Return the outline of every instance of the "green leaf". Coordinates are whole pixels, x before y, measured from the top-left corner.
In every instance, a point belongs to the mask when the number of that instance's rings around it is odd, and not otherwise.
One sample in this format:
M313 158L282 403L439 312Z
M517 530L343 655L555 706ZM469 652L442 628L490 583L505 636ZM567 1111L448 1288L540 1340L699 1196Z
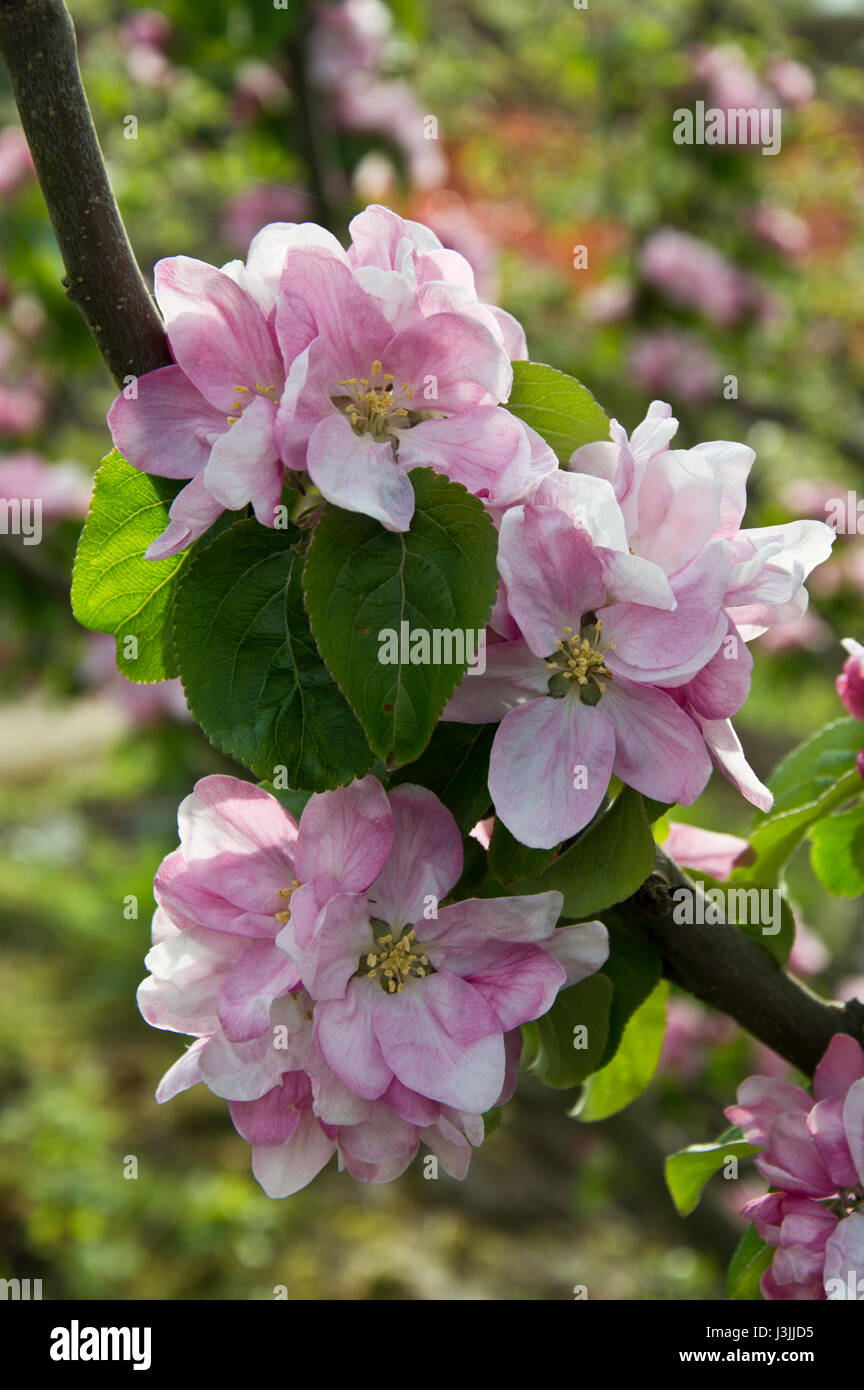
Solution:
M733 872L732 881L743 879L775 884L788 860L815 824L860 794L862 785L855 761L862 742L860 722L850 718L829 725L791 753L776 769L768 783L776 799L772 810L748 837L756 856L756 861Z
M590 392L579 381L548 365L522 361L513 363L514 381L507 408L539 433L556 454L561 463L566 463L575 450L585 444L609 438L609 420Z
M602 971L612 982L614 990L610 1013L608 1039L600 1064L604 1066L612 1060L620 1044L626 1024L639 1007L652 992L660 979L662 964L660 954L641 931L629 925L624 915L614 910L604 915L609 935L610 953Z
M134 468L115 450L104 459L95 477L94 495L76 553L71 595L73 612L78 622L92 630L116 636L118 669L130 680L142 683L161 681L176 676L170 620L178 578L188 561L188 552L159 561L144 560L144 552L169 523L168 509L180 487L176 481L146 475ZM129 636L137 640L137 658L128 658L123 650Z
M490 751L497 727L493 724L481 725L442 722L437 725L429 743L419 759L391 774L390 785L394 786L404 782L421 784L434 792L453 815L462 833L467 834L490 810L491 800L487 785Z
M644 1091L652 1079L659 1061L665 1031L668 982L664 979L659 981L652 992L632 1016L625 1027L619 1047L612 1061L588 1080L576 1105L570 1113L584 1122L594 1122L604 1119L626 1107Z
M654 869L655 848L643 801L638 793L626 787L608 808L600 813L572 844L539 875L516 881L513 886L514 893L559 890L564 896L563 915L576 919L589 918L623 900L636 891Z
M525 1051L522 1064L551 1087L562 1089L578 1085L596 1070L605 1049L613 984L601 973L596 973L559 994L546 1016L522 1026Z
M751 1224L741 1239L732 1257L727 1278L727 1295L731 1301L762 1301L760 1286L761 1277L770 1265L774 1254L774 1248L766 1245L757 1234L755 1225Z
M409 532L391 533L369 517L328 506L317 528L307 559L304 581L307 606L320 651L365 728L372 749L392 767L416 760L428 743L443 706L467 668L468 635L475 645L491 610L497 589L495 529L481 502L461 486L424 468L410 472L417 503ZM397 660L391 665L380 660L385 631L393 634ZM436 654L433 633L457 633L464 655L439 636ZM418 635L415 654L426 659L415 664L410 660L414 634ZM420 641L428 643L429 653L420 651Z
M853 809L821 820L811 828L811 862L815 873L825 887L833 894L853 898L864 894L864 804Z
M679 1214L683 1216L689 1215L699 1203L704 1186L712 1176L722 1168L730 1157L741 1159L759 1152L758 1147L747 1143L741 1136L737 1127L733 1127L711 1143L692 1145L666 1159L665 1168L666 1183Z
M535 876L543 871L552 859L556 850L530 848L523 845L511 834L500 820L496 818L489 848L489 869L493 876L502 884L508 884L518 879Z
M271 530L252 520L240 522L195 556L179 587L175 607L175 645L189 707L212 743L266 779L273 779L277 766L287 769L281 780L296 788L322 790L347 783L369 770L373 760L358 722L323 663L312 638L302 599L302 560L293 547L300 534L295 528Z

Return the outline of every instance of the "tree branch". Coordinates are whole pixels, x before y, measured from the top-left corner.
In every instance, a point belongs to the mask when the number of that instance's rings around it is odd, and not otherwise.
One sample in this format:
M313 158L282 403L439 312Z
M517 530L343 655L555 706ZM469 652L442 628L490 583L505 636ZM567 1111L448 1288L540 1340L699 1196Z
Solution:
M699 999L733 1017L747 1031L806 1073L811 1075L835 1033L846 1032L861 1041L864 1034L864 1004L854 999L844 1006L826 1002L784 972L767 952L737 927L730 925L682 925L673 920L672 890L684 885L698 898L702 890L687 879L682 870L658 849L655 872L630 899L601 915L609 924L617 920L642 930L661 952L666 976Z
M130 375L141 375L171 362L163 325L134 257L110 184L80 76L73 20L61 0L0 0L0 54L9 72L14 96L67 274L64 281L69 297L78 305L108 367L119 385Z

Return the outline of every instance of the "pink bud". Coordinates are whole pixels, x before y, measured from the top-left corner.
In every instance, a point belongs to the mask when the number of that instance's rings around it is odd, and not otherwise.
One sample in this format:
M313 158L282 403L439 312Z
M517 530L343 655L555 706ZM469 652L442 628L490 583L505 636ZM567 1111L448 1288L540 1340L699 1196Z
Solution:
M857 767L862 779L864 779L864 749L861 749L857 755L856 761Z
M850 642L847 647L851 652L844 665L842 673L836 678L835 684L837 692L850 714L864 722L864 648Z

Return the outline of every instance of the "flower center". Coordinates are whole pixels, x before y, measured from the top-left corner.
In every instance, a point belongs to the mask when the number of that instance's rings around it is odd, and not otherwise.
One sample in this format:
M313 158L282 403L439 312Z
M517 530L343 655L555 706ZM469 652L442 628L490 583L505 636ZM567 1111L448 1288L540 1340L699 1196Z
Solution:
M359 434L370 434L382 442L388 440L395 445L397 441L394 435L395 430L409 427L417 422L416 415L410 405L415 393L408 381L397 386L393 374L384 372L380 360L372 363L369 377L341 379L339 383L345 392L332 398L335 405L345 412L353 429Z
M254 389L246 385L239 384L234 387L238 397L232 404L230 413L226 418L229 427L237 422L245 408L256 394L262 395L265 399L273 401L278 389L276 384L265 386L256 381ZM241 398L248 396L246 400Z
M614 650L615 644L611 642L601 647L602 620L589 613L584 620L578 636L572 627L564 627L562 639L556 644L556 650L546 661L546 666L552 673L548 683L548 693L554 698L561 698L577 690L582 703L596 705L604 692L606 680L611 678L611 673L606 666L604 658L606 650Z
M292 886L277 890L279 896L290 903L290 899L296 888L300 887L300 881L295 878L292 882ZM278 921L287 922L290 918L290 905L285 909L275 914Z
M361 965L365 964L367 978L378 978L386 993L401 993L408 978L422 978L433 972L427 956L415 950L414 928L404 932L396 941L391 933L378 937L376 943L379 949L368 953Z
M864 1201L864 1189L842 1189L839 1193L833 1209L841 1218L853 1214Z

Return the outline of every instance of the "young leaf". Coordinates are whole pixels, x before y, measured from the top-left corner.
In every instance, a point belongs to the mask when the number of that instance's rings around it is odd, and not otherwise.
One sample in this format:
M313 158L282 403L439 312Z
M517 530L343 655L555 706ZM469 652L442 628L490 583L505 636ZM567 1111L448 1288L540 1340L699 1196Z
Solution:
M513 886L514 893L559 890L564 896L563 915L576 919L588 918L625 899L637 890L653 870L655 857L654 843L641 795L625 787L609 808L601 812L573 843L539 875L519 880Z
M559 993L547 1015L522 1026L525 1049L523 1065L551 1087L563 1089L578 1085L594 1072L599 1064L606 1044L612 988L611 982L600 972Z
M609 420L590 392L579 381L548 365L530 362L518 361L513 363L514 381L507 408L541 435L562 463L567 463L573 452L584 444L609 439Z
M415 511L409 532L395 534L368 517L329 506L319 524L308 554L304 578L306 602L321 653L362 723L374 751L393 767L416 760L426 747L446 701L467 668L489 614L497 591L496 532L481 502L461 486L424 468L409 474L415 491Z
M762 1276L772 1262L774 1249L764 1243L758 1235L755 1225L751 1224L740 1241L732 1257L727 1278L727 1297L733 1301L761 1301L762 1297L760 1283Z
M811 829L811 862L815 873L825 887L833 894L853 898L864 894L864 804L859 804L856 808L818 821Z
M322 791L346 783L368 771L374 761L359 723L324 665L313 641L302 599L302 559L291 546L300 538L296 529L270 530L251 520L238 523L194 557L178 590L175 606L175 644L188 705L212 743L253 770L259 778L274 779L276 767L285 766L288 786Z
M188 561L188 552L160 561L144 560L144 552L168 524L168 509L180 486L176 481L146 475L134 468L115 450L104 459L95 477L94 495L76 553L71 596L74 616L84 627L116 636L118 668L129 680L142 683L161 681L176 676L170 619L178 578ZM126 655L126 650L138 652L134 657ZM135 637L135 646L125 640Z
M756 861L733 873L732 882L744 878L765 883L776 883L791 855L816 823L840 808L863 790L855 759L862 742L860 721L850 718L838 721L823 729L789 755L776 769L768 784L776 797L774 807L750 835L750 843L756 854Z
M665 1165L665 1177L667 1186L680 1216L689 1215L699 1203L704 1186L713 1175L723 1167L729 1158L741 1159L759 1152L757 1146L746 1143L737 1127L733 1127L711 1143L693 1145L667 1158Z
M644 1091L652 1079L659 1061L665 1030L668 983L665 979L658 982L653 991L632 1016L626 1026L618 1049L612 1061L588 1080L576 1105L570 1113L584 1122L592 1122L604 1119L626 1107Z

